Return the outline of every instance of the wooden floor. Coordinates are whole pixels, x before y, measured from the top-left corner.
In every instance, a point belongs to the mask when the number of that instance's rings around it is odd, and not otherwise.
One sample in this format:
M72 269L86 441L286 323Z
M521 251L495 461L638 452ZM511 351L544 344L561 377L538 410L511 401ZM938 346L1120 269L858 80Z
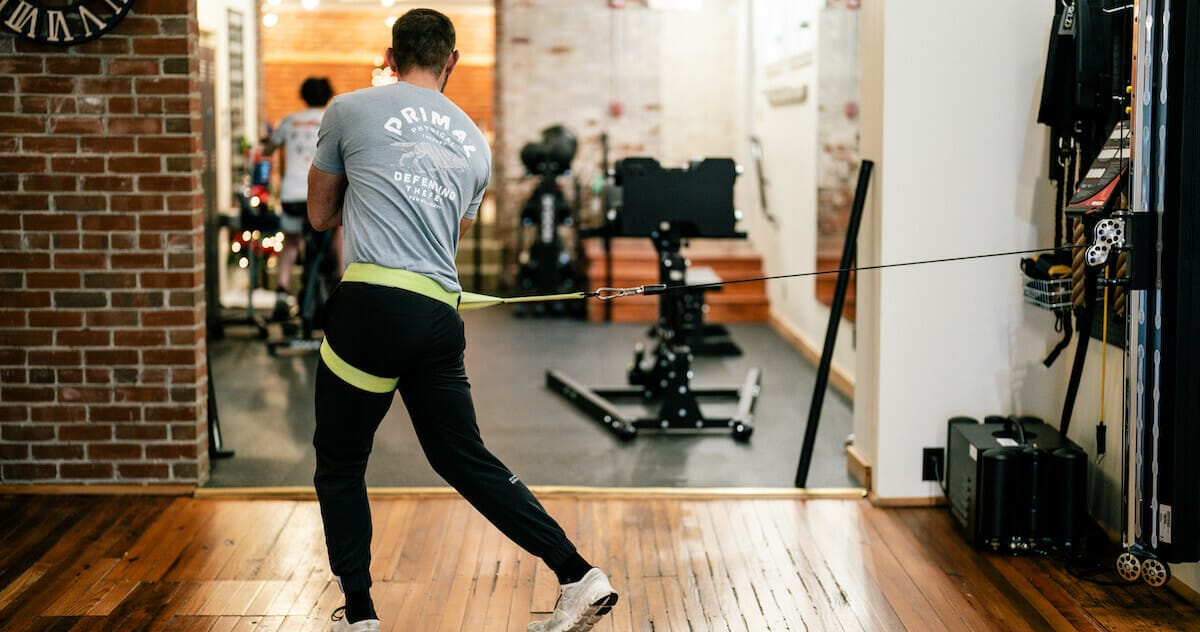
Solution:
M943 509L878 509L861 500L639 498L559 495L546 498L546 506L576 538L586 557L610 571L622 601L598 629L612 631L765 630L1067 630L1200 629L1200 609L1170 590L1137 585L1109 586L1080 581L1049 560L980 555L965 546ZM311 501L122 497L0 496L0 630L323 630L341 597L327 572L318 506ZM557 593L553 574L505 540L462 500L443 495L375 500L374 596L386 630L517 631L552 608Z

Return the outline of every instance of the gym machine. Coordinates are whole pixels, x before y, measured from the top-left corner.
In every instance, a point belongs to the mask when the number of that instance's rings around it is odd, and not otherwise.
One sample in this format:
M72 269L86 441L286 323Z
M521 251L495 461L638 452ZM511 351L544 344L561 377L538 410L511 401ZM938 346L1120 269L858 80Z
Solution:
M736 164L730 159L707 158L684 169L663 169L654 158L629 158L616 163L613 195L614 209L609 215L608 234L612 236L651 238L658 254L660 287L649 293L659 294L659 320L651 330L658 344L650 354L640 342L635 348L633 362L627 375L630 387L597 389L582 385L556 370L547 370L547 385L619 437L632 440L640 430L703 432L719 429L731 432L734 439L747 440L753 432L753 410L760 390L761 372L756 367L749 370L740 388L692 388L694 351L689 344L702 321L697 318L703 310L704 283L688 285L688 262L679 252L688 238L742 239L746 233L736 230L737 213L733 206L733 185L738 174ZM658 402L658 412L654 416L631 419L620 413L610 400ZM736 413L725 419L704 416L699 399L737 400Z
M1188 331L1200 318L1200 258L1195 254L1200 241L1200 213L1195 209L1200 187L1196 174L1200 168L1200 129L1195 115L1200 99L1200 6L1181 0L1141 0L1134 5L1137 14L1132 151L1129 213L1113 217L1106 233L1097 227L1089 259L1103 264L1105 251L1128 251L1128 275L1111 281L1128 289L1127 318L1128 372L1123 454L1123 552L1116 565L1123 578L1161 587L1169 579L1169 564L1200 561L1200 464L1195 457L1195 447L1200 441L1200 389L1195 388L1200 372L1195 358L1200 357L1200 339Z
M339 282L340 272L336 257L332 251L332 244L337 228L320 232L306 231L303 237L305 243L301 290L299 297L298 322L285 322L281 325L286 338L268 341L267 346L270 355L275 358L280 352L309 353L319 351L323 338L314 335L315 330L322 329L324 324L324 306Z
M517 282L520 292L527 295L568 293L582 289L585 281L578 265L579 257L572 254L559 229L575 227L578 223L575 206L566 199L559 182L559 177L569 174L578 145L573 133L558 125L543 129L541 142L525 144L520 155L529 175L539 176L539 182L522 209L517 234L517 251L521 253ZM545 315L547 310L556 310L560 313L579 316L583 314L584 305L579 301L546 304L538 303L533 308L536 315ZM526 230L531 227L535 228L536 236L526 252L523 245ZM517 311L518 316L525 314L522 305ZM579 200L579 191L574 198Z
M267 319L255 310L253 302L254 289L258 286L270 258L276 255L282 243L278 242L279 216L271 209L271 198L269 188L270 162L261 156L257 150L247 149L247 161L251 170L242 176L242 181L235 195L238 207L237 224L227 224L230 230L231 241L230 247L238 262L239 267L246 270L248 276L245 312L239 316L221 318L218 323L217 337L223 337L225 326L251 326L261 340L269 336Z
M1057 14L1046 86L1066 86L1070 117L1044 109L1042 120L1062 131L1056 170L1066 182L1065 216L1075 226L1075 280L1077 327L1081 335L1059 432L1066 436L1089 335L1094 333L1093 304L1100 319L1101 343L1125 346L1125 388L1121 459L1122 551L1115 564L1121 578L1160 587L1169 580L1170 564L1200 561L1200 467L1193 453L1200 438L1200 390L1196 389L1200 340L1187 329L1200 318L1200 260L1195 253L1200 240L1200 217L1194 207L1200 192L1200 127L1195 116L1200 98L1200 7L1185 0L1141 0L1108 8L1099 3L1065 4ZM1106 434L1102 423L1096 427L1097 458L1102 457ZM1067 38L1065 54L1054 55L1055 38ZM1124 332L1110 330L1107 321L1124 319ZM1111 42L1116 42L1091 58L1081 54ZM1076 181L1074 164L1085 166Z

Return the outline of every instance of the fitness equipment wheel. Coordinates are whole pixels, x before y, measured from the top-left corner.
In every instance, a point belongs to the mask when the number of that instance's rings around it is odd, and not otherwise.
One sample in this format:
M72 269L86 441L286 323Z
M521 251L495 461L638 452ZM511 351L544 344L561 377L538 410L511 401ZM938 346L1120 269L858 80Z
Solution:
M754 430L753 426L749 426L741 422L735 422L732 427L732 434L734 439L743 442L747 442L750 438Z
M1154 558L1147 558L1141 562L1141 578L1147 584L1153 587L1160 587L1166 584L1170 576L1170 571L1168 566L1159 560Z
M1141 577L1142 571L1142 562L1132 553L1128 552L1124 552L1117 557L1116 564L1117 571L1121 578L1129 582L1137 581Z

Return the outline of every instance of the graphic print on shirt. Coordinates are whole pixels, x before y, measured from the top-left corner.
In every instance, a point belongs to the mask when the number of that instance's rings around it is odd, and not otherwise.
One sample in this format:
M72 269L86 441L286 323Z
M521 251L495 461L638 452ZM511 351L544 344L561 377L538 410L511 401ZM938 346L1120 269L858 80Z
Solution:
M306 174L313 161L320 124L320 118L307 120L292 120L286 142L288 147L294 148L294 156L299 171Z
M307 197L307 176L315 155L317 141L324 109L310 109L286 116L271 137L271 142L278 146L283 146L285 157L285 168L281 182L281 202L304 202Z
M425 164L436 170L445 169L459 171L465 170L469 165L466 159L453 153L439 145L426 141L408 142L399 141L391 143L393 147L398 147L405 151L399 161L399 167L414 166Z
M453 188L444 183L454 180L453 176L442 179L440 172L463 172L468 170L470 165L468 159L477 149L474 145L466 144L467 135L464 130L452 129L450 117L423 107L410 107L400 110L400 117L390 117L383 128L397 138L390 145L399 152L393 177L402 187L411 200L426 205L437 205L442 198L453 203L458 202L458 192Z

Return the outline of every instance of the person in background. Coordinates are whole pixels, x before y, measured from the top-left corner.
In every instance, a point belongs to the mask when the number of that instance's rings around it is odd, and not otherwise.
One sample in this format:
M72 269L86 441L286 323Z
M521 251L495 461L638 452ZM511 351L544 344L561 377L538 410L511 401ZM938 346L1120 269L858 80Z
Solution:
M309 218L318 230L345 226L347 269L330 301L315 386L315 484L331 567L345 596L345 606L335 613L334 632L375 632L381 627L371 596L370 551L372 524L365 475L375 433L399 391L423 450L432 468L506 536L551 567L561 585L558 601L550 619L529 624L528 630L539 632L588 631L618 600L606 575L585 560L562 529L528 489L483 443L464 366L465 330L457 309L462 293L454 260L460 237L473 222L491 176L491 151L472 119L441 93L459 58L453 24L445 15L429 9L413 9L395 21L386 57L400 82L344 94L332 101L323 121L309 180Z
M283 147L280 194L282 213L280 227L285 236L283 250L279 253L277 276L277 296L273 320L286 320L289 314L289 299L292 273L299 255L302 242L317 243L312 238L315 232L307 217L308 175L316 148L318 133L326 106L334 94L331 84L324 78L309 77L301 84L300 95L308 107L304 110L286 115L264 143L263 155L268 156ZM341 267L340 230L333 237L331 245L340 271ZM307 258L314 253L306 253Z

